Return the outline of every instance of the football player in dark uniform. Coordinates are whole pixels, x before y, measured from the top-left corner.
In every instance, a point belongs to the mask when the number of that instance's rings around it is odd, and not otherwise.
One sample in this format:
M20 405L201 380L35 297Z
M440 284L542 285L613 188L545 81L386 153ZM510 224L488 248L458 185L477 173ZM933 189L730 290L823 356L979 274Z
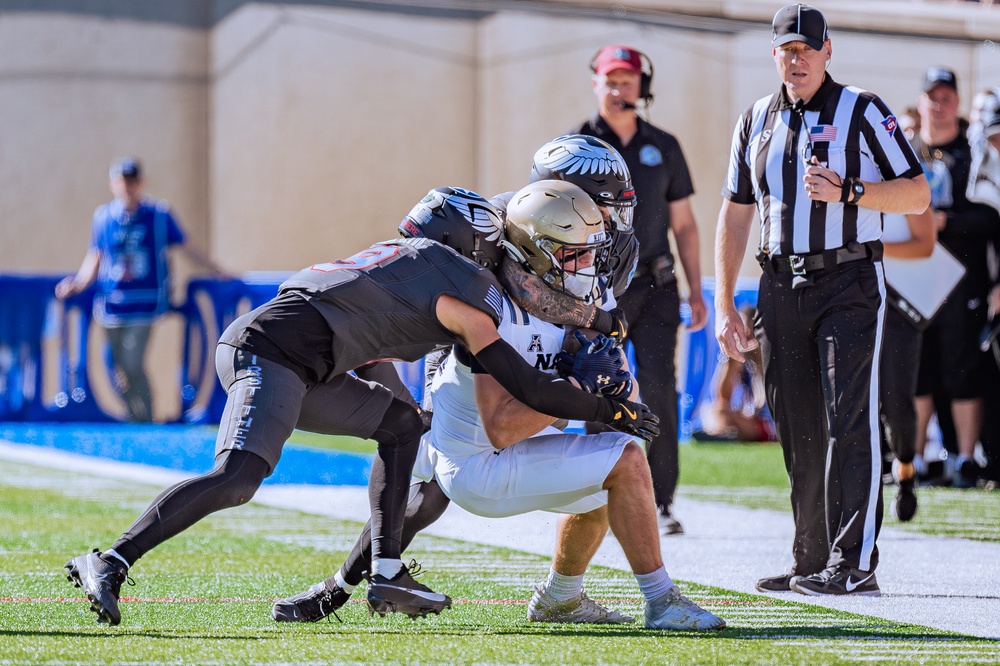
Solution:
M234 321L220 339L216 357L217 371L229 395L217 438L215 469L206 474L177 484L163 492L109 550L75 557L66 564L70 580L85 591L100 622L119 624L118 593L130 567L145 553L216 511L246 503L278 462L283 445L294 429L375 439L378 446L370 478L372 562L368 601L374 613L399 612L414 617L444 610L452 600L413 581L400 559L400 539L406 495L423 425L415 408L380 385L362 381L348 372L371 361L387 359L416 360L440 345L460 344L517 399L544 413L562 418L600 421L641 437L657 432L656 417L641 405L588 393L528 365L496 332L502 316L500 287L493 273L503 252L498 244L502 235L498 213L476 193L454 189L443 198L467 214L434 232L440 241L417 237L380 242L350 258L305 268L282 284L275 299Z

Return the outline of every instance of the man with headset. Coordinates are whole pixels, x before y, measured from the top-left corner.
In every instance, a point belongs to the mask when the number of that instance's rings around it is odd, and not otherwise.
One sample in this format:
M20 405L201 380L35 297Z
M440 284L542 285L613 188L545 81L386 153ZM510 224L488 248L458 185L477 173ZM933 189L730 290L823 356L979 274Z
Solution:
M694 332L706 324L706 310L701 291L698 230L690 203L694 188L678 139L641 118L635 113L640 103L646 109L652 100L651 83L654 68L646 55L628 46L610 45L601 49L591 62L594 93L598 102L597 113L569 132L595 136L609 143L622 155L630 171L637 198L633 230L640 243L637 268L629 290L618 299L629 323L629 338L635 347L637 375L642 378L642 398L661 419L661 434L649 444L648 454L662 534L683 534L683 528L670 512L678 477L678 414L675 359L680 314L680 299L668 234L672 230L690 293L691 320L687 327Z

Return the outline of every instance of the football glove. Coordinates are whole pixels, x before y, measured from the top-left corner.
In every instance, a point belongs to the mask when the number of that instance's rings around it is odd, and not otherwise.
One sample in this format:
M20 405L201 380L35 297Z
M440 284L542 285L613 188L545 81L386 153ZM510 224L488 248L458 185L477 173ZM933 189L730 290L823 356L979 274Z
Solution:
M628 324L624 312L621 308L615 308L609 311L598 310L590 327L600 333L605 334L614 340L617 345L622 345L628 332Z
M574 334L583 347L575 354L564 351L556 355L556 368L561 377L573 377L586 392L609 396L627 396L631 394L633 385L631 374L623 368L624 354L611 338L599 334L592 342L579 330Z
M648 442L660 434L659 423L659 418L649 410L645 404L611 398L615 413L613 419L608 425L616 430L642 439Z

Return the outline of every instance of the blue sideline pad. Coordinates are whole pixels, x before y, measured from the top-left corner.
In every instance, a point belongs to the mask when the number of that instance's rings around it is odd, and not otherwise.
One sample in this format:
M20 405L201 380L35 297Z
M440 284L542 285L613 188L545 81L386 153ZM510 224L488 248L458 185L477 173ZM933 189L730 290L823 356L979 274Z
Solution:
M0 423L0 439L124 462L138 463L199 474L209 471L214 465L216 428L204 426L141 424L126 424L102 425L86 423ZM286 444L274 473L264 481L271 484L367 485L373 457L369 455L316 449Z

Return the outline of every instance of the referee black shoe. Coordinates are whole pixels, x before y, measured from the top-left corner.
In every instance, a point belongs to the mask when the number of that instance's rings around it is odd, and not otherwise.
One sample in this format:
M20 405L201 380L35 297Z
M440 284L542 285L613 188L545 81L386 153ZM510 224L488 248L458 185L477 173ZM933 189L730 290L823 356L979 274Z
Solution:
M792 591L790 584L795 575L791 573L787 573L759 579L756 585L756 589L761 592L783 592Z
M272 618L277 622L314 622L333 614L339 620L335 612L347 603L351 595L335 584L332 589L327 588L324 581L314 585L304 592L288 598L278 600L272 607Z
M791 589L802 594L810 596L845 595L866 596L880 596L880 589L877 583L874 572L868 572L845 565L831 566L819 573L802 577L795 577L790 583Z
M412 559L408 567L403 568L391 579L378 574L372 576L367 589L367 598L370 614L377 613L383 617L390 612L402 613L413 619L424 616L430 613L440 614L443 609L451 607L452 601L447 595L434 592L411 577L420 573L420 565Z

